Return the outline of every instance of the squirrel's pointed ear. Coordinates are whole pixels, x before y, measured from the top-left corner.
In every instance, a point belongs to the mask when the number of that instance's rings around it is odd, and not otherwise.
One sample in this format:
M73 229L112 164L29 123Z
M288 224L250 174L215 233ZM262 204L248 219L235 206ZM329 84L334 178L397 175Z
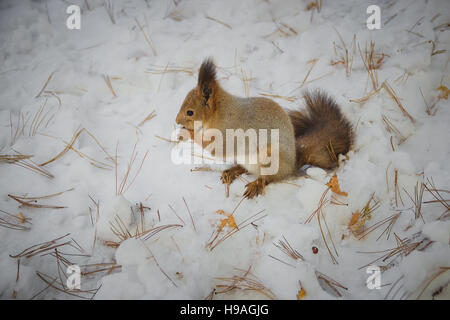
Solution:
M214 63L211 58L207 58L202 64L199 71L198 82L198 89L203 98L204 103L205 107L208 103L208 101L214 92L216 85L216 68Z

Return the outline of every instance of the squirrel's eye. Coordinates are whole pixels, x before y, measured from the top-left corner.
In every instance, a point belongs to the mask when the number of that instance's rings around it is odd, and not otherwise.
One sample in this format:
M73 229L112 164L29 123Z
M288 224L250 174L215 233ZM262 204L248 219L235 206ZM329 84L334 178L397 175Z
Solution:
M191 116L195 113L191 110L188 110L187 113L188 116Z

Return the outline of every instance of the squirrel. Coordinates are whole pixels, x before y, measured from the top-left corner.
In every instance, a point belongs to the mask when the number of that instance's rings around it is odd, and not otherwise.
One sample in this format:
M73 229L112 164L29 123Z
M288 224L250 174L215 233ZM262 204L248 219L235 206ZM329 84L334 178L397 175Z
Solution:
M307 91L303 94L306 102L306 109L299 111L286 111L278 104L270 99L262 97L241 98L228 93L220 86L216 77L216 66L211 58L207 58L202 63L199 72L197 86L187 94L176 118L176 123L188 131L192 140L205 148L212 142L194 140L194 121L201 121L202 130L213 128L219 130L225 137L227 129L255 129L278 129L278 171L274 174L264 174L262 169L266 168L269 164L258 162L252 165L248 161L234 166L224 171L221 176L222 183L229 185L242 174L249 173L257 175L257 179L247 184L243 196L250 199L265 193L265 186L270 183L280 181L289 177L297 175L300 168L307 164L326 169L334 169L338 164L338 155L347 153L353 144L353 131L350 123L341 112L339 107L334 100L320 90L312 92ZM269 156L274 149L270 143L265 150ZM259 145L258 153L263 152Z

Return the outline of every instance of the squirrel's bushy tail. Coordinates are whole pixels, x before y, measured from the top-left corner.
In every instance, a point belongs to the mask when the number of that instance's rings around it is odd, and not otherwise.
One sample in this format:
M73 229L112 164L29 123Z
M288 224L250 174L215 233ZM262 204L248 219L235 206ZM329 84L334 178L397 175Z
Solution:
M319 91L313 92L305 92L306 110L300 111L290 111L289 113L294 129L296 140L297 163L299 167L305 164L309 164L327 169L335 168L338 164L338 155L347 153L352 145L353 139L352 127L349 121L344 117L335 101L323 92Z

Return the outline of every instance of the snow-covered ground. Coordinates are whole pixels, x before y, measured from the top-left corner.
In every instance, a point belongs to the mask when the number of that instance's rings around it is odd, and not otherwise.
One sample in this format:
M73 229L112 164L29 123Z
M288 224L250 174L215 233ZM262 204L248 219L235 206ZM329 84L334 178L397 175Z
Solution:
M47 1L1 1L0 6L0 204L0 298L5 299L97 298L142 299L266 298L301 299L384 299L449 298L450 252L449 240L450 137L449 79L450 1L376 1L381 10L381 30L369 30L366 25L368 1L323 1L321 10L307 10L308 1L237 0L223 1L140 0L108 1ZM273 98L286 109L303 108L302 89L322 88L335 98L355 128L355 145L336 171L340 189L349 195L336 194L325 185L334 174L317 168L307 168L307 176L266 187L266 196L241 201L247 175L232 184L228 198L219 178L224 165L211 165L212 171L190 170L207 164L175 165L171 156L180 146L170 142L177 112L187 92L196 85L198 67L208 55L215 59L221 86L234 95L276 94L285 98ZM70 263L81 267L81 292L68 290L66 268ZM73 3L81 7L81 30L68 30L66 8ZM373 85L362 60L372 40L375 45L374 60L377 79ZM381 289L369 289L365 281L374 274L368 266L380 268ZM33 157L18 161L4 157L20 154ZM232 212L239 230L233 229L232 220L223 220ZM291 256L279 249L283 244L292 246ZM388 92L390 87L404 111ZM304 258L295 259L293 249ZM233 283L236 288L223 294ZM64 154L57 157L73 141Z

